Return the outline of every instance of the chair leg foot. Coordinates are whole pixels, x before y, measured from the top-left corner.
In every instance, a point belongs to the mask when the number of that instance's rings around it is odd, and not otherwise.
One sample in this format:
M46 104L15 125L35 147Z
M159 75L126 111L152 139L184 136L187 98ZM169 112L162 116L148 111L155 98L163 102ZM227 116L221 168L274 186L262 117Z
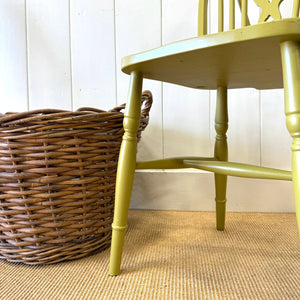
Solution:
M116 228L113 223L112 230L112 237L110 262L109 271L109 275L114 276L119 275L123 248L125 234L126 230L126 226L122 228Z
M223 231L225 228L226 209L226 200L221 201L217 201L216 199L216 229L220 231Z
M215 200L216 204L216 229L221 231L225 229L225 225L226 207L226 194L227 180L227 176L223 175L215 174L215 178L216 198Z

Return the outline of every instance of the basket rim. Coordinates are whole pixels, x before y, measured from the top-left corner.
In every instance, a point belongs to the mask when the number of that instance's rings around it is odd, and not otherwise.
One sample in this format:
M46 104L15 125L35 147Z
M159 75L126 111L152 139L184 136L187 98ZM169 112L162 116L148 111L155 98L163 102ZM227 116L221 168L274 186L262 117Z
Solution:
M95 108L89 107L83 107L79 108L75 111L48 108L31 110L23 112L7 112L4 114L0 114L0 127L7 127L13 125L21 125L37 121L44 121L51 120L51 122L65 122L80 121L85 119L90 120L96 119L104 116L108 118L114 118L123 117L124 113L121 111L125 109L126 104L125 103L111 109L107 111ZM152 105L152 94L149 90L142 92L141 102L144 103L144 107L141 111L141 118L144 119L149 117L149 112Z

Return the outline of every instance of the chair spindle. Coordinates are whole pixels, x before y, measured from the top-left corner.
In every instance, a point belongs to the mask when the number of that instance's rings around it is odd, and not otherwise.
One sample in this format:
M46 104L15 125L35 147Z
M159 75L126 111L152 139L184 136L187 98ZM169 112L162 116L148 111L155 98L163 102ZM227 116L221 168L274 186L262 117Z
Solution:
M247 26L247 18L248 20L247 11L248 1L246 0L242 0L241 3L241 23L242 27Z
M299 10L300 4L300 0L294 0L293 10L292 17L299 17Z
M235 29L235 0L230 0L229 15L229 28L230 30Z
M223 0L219 0L218 5L218 32L223 32L224 28L224 13Z
M206 35L207 33L207 10L208 0L199 0L198 13L198 36Z
M208 9L207 11L208 4L208 0L199 0L198 15L198 36L202 36L207 34L207 19ZM248 0L237 0L241 12L241 21L242 27L250 25L250 23L247 12L248 8ZM224 32L224 0L218 0L218 32ZM236 0L229 0L229 30L235 29L235 12L236 14L235 2ZM294 12L298 14L299 8L299 2L300 0L296 0L297 3L294 4ZM228 3L228 1L225 2Z

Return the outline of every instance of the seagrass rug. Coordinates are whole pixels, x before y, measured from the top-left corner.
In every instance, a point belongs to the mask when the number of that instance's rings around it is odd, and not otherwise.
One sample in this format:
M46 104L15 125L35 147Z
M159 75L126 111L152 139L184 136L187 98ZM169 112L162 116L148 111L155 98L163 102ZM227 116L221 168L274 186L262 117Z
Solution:
M129 214L129 224L124 249L121 275L114 277L108 276L109 249L95 255L74 261L42 266L28 266L0 260L0 299L8 300L13 299L23 300L48 299L191 299L300 299L300 239L297 229L295 214L261 213L227 213L226 229L223 233L215 230L215 214L210 212L139 211L131 210Z

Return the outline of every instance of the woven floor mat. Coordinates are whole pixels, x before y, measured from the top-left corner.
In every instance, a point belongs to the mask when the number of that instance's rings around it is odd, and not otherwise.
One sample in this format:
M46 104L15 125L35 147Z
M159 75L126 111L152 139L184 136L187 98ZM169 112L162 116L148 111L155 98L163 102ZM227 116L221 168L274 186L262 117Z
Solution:
M215 230L215 214L208 212L133 211L129 211L129 225L124 248L122 268L122 273L117 277L108 277L109 249L92 256L74 261L44 266L29 266L11 263L0 260L0 299L8 300L13 299L123 299L236 299L300 299L300 239L297 229L295 214L237 213L227 213L226 229L223 233Z

